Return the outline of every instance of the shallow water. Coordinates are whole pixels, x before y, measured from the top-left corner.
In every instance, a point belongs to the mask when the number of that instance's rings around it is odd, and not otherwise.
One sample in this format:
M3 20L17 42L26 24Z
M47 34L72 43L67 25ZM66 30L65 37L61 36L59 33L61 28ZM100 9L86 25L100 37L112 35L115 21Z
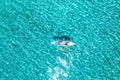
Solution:
M20 0L22 1L14 0L1 0L0 5L0 63L0 80L119 80L120 78L120 0L113 1L115 0L84 0L44 0ZM63 47L61 48L57 46L50 44L51 41L53 41L53 36L61 36L66 35L71 37L71 41L77 44L68 48L64 51Z

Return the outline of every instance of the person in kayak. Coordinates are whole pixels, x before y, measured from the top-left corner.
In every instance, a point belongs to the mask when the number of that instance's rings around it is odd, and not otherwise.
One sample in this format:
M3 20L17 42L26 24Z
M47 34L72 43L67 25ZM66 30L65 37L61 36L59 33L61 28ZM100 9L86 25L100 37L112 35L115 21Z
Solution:
M71 43L67 41L65 42L64 42L61 41L56 43L59 45L71 46Z
M51 42L51 44L59 46L58 50L60 51L64 51L67 55L69 52L69 46L72 46L76 44L72 42L71 41L71 37L64 35L62 36L53 36L53 40L55 40Z

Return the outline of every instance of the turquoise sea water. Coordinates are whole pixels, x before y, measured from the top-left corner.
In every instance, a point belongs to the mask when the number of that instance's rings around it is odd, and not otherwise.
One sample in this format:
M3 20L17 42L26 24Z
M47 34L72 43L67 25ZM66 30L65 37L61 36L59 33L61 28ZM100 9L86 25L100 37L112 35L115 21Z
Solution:
M120 80L120 0L1 0L0 3L0 80ZM61 48L58 47L49 43L54 40L51 38L54 36L61 36L66 34L72 38L72 42L76 43L76 45L69 47L69 51L67 51L67 55L63 50L56 50Z

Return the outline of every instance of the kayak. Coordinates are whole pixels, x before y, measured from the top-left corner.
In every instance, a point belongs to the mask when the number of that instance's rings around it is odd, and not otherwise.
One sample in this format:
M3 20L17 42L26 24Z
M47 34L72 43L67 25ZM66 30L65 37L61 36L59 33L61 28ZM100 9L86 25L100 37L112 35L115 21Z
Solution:
M60 42L63 44L59 44L60 41L52 41L51 44L59 46L72 46L76 44L73 42L69 42L71 41L68 42L69 41L64 41ZM66 45L67 42L69 43L69 45Z

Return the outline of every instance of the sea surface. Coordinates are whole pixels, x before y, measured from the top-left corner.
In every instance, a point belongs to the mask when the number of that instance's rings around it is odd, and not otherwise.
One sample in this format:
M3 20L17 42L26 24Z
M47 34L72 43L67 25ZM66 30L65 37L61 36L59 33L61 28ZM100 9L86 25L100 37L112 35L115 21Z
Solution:
M120 0L0 0L0 80L120 80ZM74 42L76 45L68 47L61 47L56 45L52 45L51 42L54 41L53 36L62 36L65 35L71 37L71 42Z

